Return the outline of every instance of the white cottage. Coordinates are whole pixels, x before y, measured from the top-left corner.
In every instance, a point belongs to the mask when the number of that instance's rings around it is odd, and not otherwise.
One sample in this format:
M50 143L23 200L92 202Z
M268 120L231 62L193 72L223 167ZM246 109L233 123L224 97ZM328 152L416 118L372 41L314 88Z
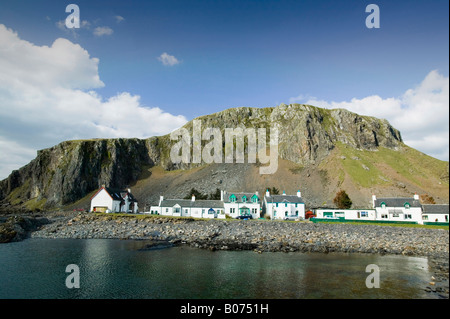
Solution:
M426 204L422 205L422 216L423 224L428 225L438 224L442 224L449 225L449 204Z
M312 220L315 221L322 219L328 220L347 221L376 221L376 213L375 209L347 209L325 208L318 208L314 210L316 217Z
M422 206L419 199L419 195L415 194L414 197L402 198L377 198L374 194L372 197L373 207L376 211L376 219L382 221L409 223L409 222L422 224Z
M196 200L194 194L191 200L187 199L165 199L161 195L158 206L152 206L150 212L154 214L158 214L168 216L185 216L201 218L220 218L224 219L225 217L224 205L222 201L216 200Z
M272 220L275 219L291 219L289 220L304 219L305 217L305 205L303 200L301 196L301 192L298 190L296 195L288 195L283 191L283 195L271 195L268 189L264 198L264 202L265 214L268 214Z
M130 188L125 191L112 189L103 185L91 198L91 203L90 212L110 212L117 213L121 212L130 213L138 213L138 202L131 193Z
M241 218L250 217L256 219L260 217L261 207L261 201L259 197L258 192L253 193L235 192L229 192L231 193L221 191L221 200L223 203L226 214L233 218Z

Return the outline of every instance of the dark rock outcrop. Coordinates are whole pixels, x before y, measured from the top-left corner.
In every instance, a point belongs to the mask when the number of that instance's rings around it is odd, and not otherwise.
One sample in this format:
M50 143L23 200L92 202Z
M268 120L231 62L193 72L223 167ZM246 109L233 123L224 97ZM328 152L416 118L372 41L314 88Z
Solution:
M62 206L77 201L104 184L110 187L123 188L135 182L147 168L158 165L166 170L187 169L203 164L174 164L170 159L170 151L175 142L170 140L170 135L145 139L129 138L66 141L50 148L38 151L37 157L24 167L12 172L8 178L0 182L0 199L18 205L27 202L27 208L32 209L36 207L43 209ZM395 149L403 145L400 133L385 120L360 115L341 109L331 110L305 105L294 104L290 105L282 104L273 108L251 108L243 107L230 109L198 118L201 122L202 130L208 127L219 128L223 134L225 128L277 128L279 132L278 150L280 158L302 165L309 165L318 163L328 156L338 142L357 149L374 150L381 146L388 148ZM193 120L184 126L192 135Z

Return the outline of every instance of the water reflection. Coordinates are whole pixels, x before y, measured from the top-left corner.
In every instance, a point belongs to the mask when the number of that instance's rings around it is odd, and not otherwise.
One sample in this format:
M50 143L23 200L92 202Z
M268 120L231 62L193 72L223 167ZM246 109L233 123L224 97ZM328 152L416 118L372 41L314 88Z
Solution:
M429 278L427 259L413 257L347 254L257 253L250 251L212 251L181 247L153 250L141 250L146 242L113 240L54 240L30 239L22 242L0 245L0 298L189 298L193 299L222 298L228 299L301 298L433 298L423 290ZM69 264L77 264L80 268L80 289L66 289L65 284L65 267ZM368 275L365 271L367 264L376 264L380 270L380 288L368 289L364 283Z

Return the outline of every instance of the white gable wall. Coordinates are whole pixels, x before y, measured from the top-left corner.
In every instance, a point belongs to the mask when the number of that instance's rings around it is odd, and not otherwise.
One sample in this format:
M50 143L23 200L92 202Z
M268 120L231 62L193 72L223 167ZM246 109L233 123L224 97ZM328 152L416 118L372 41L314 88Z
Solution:
M120 210L120 201L114 201L112 198L105 189L102 189L92 198L91 203L91 211L93 211L95 207L107 207L110 211L115 212L119 212Z

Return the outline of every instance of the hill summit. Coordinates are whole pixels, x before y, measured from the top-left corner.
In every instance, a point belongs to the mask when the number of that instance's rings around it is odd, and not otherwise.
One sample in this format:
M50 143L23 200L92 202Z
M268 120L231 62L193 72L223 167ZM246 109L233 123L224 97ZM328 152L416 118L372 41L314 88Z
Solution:
M173 148L178 141L171 138L170 134L142 139L133 138L97 139L66 141L50 148L38 151L36 158L20 169L12 172L8 178L0 182L0 200L11 205L43 209L79 207L88 208L90 196L103 184L117 188L130 187L142 207L154 203L161 196L183 198L193 187L204 193L210 193L217 188L232 191L258 191L262 193L269 187L275 187L288 193L294 193L300 189L308 207L333 206L332 201L336 192L343 188L350 195L355 207L369 207L372 193L382 196L402 196L416 193L431 196L438 202L448 202L449 180L448 162L437 160L405 145L398 130L391 126L387 120L356 114L344 109L325 109L307 105L293 104L262 108L238 107L199 117L187 123L180 130L191 133L185 142L192 146L189 161L173 161ZM204 150L209 141L195 136L195 132L203 137L214 131L224 137L228 129L266 129L268 146L270 137L277 130L277 170L272 174L261 174L259 169L266 165L257 158L255 162L247 160L239 163L234 153L231 162L217 161L193 160L193 148L198 146ZM248 138L244 140L244 155L249 159L251 146ZM222 149L226 155L226 144L224 140L221 145L217 143L214 153Z

